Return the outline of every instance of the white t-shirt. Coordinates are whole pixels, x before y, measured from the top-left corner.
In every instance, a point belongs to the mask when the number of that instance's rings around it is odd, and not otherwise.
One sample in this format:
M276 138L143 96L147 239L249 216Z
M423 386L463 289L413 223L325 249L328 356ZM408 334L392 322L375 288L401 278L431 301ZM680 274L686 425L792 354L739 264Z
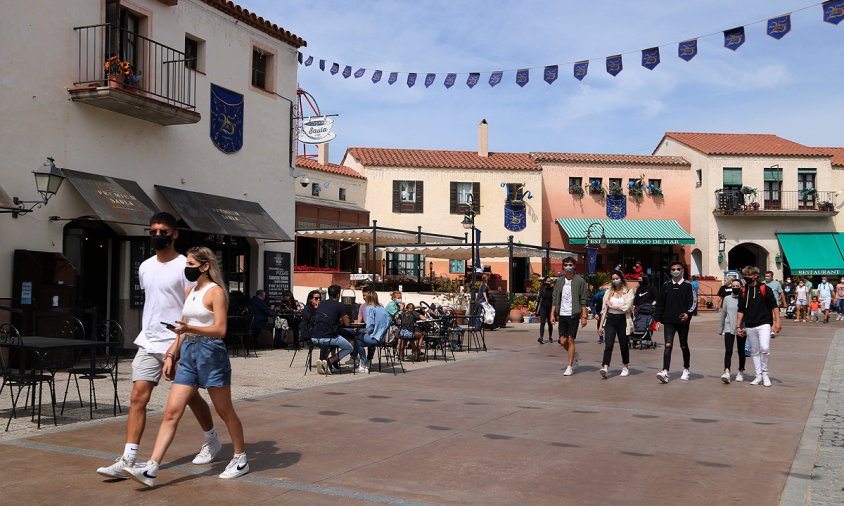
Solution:
M797 299L802 301L806 301L808 296L808 288L805 286L798 286L796 290L797 298Z
M148 353L164 354L176 338L176 334L167 329L161 322L173 323L181 319L186 289L195 284L185 279L184 270L186 263L186 256L180 255L171 261L163 263L154 256L144 261L139 268L140 287L145 291L145 300L142 321L142 328L134 343L139 346L145 348Z
M560 313L558 313L562 316L572 316L572 291L571 287L572 285L570 281L567 281L563 287L561 292Z

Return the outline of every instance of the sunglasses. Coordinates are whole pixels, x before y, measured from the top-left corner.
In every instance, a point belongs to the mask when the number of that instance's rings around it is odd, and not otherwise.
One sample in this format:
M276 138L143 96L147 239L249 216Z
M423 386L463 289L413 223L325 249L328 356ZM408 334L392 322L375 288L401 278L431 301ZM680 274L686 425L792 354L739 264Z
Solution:
M171 235L173 231L169 229L151 229L148 231L149 235L149 236L153 237L158 235L165 236L165 237Z

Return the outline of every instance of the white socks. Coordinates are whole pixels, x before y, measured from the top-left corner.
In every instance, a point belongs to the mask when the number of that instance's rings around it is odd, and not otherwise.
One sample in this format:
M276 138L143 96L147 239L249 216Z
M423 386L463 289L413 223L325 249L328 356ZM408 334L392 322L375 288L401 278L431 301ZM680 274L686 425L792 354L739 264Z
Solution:
M206 432L204 432L204 437L206 442L209 442L218 439L218 435L215 429L215 428L212 427L212 429Z
M123 455L129 460L133 460L133 461L137 459L138 449L139 449L139 445L135 443L126 443L124 447L124 451Z

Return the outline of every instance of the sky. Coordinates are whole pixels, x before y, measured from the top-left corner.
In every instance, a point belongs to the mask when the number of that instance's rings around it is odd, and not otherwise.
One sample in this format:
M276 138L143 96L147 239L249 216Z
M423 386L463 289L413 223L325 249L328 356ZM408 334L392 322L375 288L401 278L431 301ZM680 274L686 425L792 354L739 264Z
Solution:
M238 4L307 40L302 52L315 58L314 66L298 66L298 85L315 97L323 114L336 114L336 139L330 143L330 162L340 163L347 147L477 150L477 126L483 118L489 123L489 150L504 152L549 151L591 153L651 154L666 131L741 133L771 133L809 146L844 146L841 124L844 41L844 22L836 26L822 21L822 8L811 0L700 0L689 2L605 0L599 2L523 0L310 0L304 3L285 0L238 0ZM560 64L559 78L550 86L542 80L542 68L531 69L530 82L522 88L515 84L515 69ZM791 32L778 41L766 34L765 20L793 11ZM723 30L745 25L746 42L735 51L724 48ZM698 36L698 54L689 63L677 57L677 42ZM368 70L359 80L328 73L331 61ZM640 50L661 45L661 63L652 71L641 66ZM627 52L623 57L623 70L614 78L605 71L605 57ZM572 62L590 59L588 75L581 82L572 77ZM491 71L505 70L502 82L493 88L487 83ZM447 72L463 73L451 89L444 88L443 81ZM467 72L481 72L480 82L471 90L466 85ZM427 72L437 72L437 81L428 89L422 83ZM408 71L420 74L414 88L406 86ZM374 68L386 73L379 84L371 83ZM387 85L388 71L400 72L398 82ZM323 73L315 63L321 58L329 62Z

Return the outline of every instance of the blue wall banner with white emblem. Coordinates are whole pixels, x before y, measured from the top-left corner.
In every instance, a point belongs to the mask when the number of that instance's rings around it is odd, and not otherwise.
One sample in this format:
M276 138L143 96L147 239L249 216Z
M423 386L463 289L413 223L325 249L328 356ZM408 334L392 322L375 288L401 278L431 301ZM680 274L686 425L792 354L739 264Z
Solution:
M398 77L398 73L396 72L391 72L388 79L388 84L392 85L393 84L397 81Z
M744 27L737 27L723 32L724 36L724 47L734 51L738 49L745 41L745 34Z
M337 63L333 63L330 69L330 73L333 75L337 74L339 71L339 64Z
M301 64L303 63L303 54L300 52L298 52L297 54L297 58L300 65Z
M373 74L371 79L373 83L378 83L381 79L383 73L382 70L375 70Z
M359 78L363 76L365 73L366 69L362 68L360 68L355 72L354 76L355 78Z
M621 55L614 55L606 58L606 69L609 74L615 77L623 70L622 57Z
M244 96L240 94L211 83L211 103L210 136L215 146L225 153L232 153L241 149L243 141Z
M325 69L325 63L326 63L324 59L320 59L319 62L319 67L321 71L324 71Z
M789 14L778 17L769 19L767 22L767 34L772 37L779 40L791 31L791 20Z
M649 70L653 70L660 62L660 55L658 47L653 47L648 49L642 50L642 66L649 69Z
M409 73L407 79L407 86L410 88L414 86L416 81L417 75L416 73Z
M548 83L549 85L553 83L558 77L558 68L557 64L552 66L546 66L544 70L543 77L544 81Z
M498 71L491 73L489 80L489 84L492 88L493 87L501 82L503 76L503 72L499 71Z
M626 217L626 197L623 195L606 195L606 214L608 218L615 219L622 219Z
M589 61L581 61L575 63L573 69L573 76L578 79L582 81L587 74Z
M351 76L352 71L351 66L347 65L344 69L342 73L342 76L347 79L348 78Z
M456 80L456 74L454 73L448 73L444 81L444 85L447 89L453 86Z
M304 63L305 66L309 66L312 65L314 58L313 56L308 56Z
M697 55L697 39L693 39L689 40L683 41L678 44L678 56L682 59L688 62Z
M527 224L526 207L523 201L518 203L512 202L510 203L505 203L504 210L504 227L508 230L517 232L525 229Z
M586 247L587 255L587 276L594 276L595 274L597 263L597 249Z
M435 73L428 73L425 79L424 84L426 88L430 87L435 81L436 75Z
M823 21L837 25L844 19L844 0L831 0L823 3Z
M522 69L517 71L516 78L516 82L520 87L524 87L529 81L529 69Z
M479 81L480 75L480 73L470 73L467 79L466 83L469 88L473 88Z

